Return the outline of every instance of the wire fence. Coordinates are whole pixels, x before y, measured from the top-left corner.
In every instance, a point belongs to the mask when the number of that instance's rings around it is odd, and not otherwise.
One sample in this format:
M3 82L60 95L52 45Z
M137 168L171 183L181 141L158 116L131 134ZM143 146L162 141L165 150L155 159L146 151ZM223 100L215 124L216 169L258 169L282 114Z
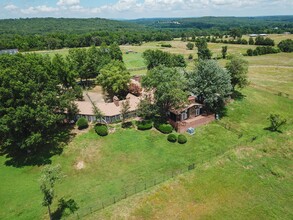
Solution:
M187 172L191 170L195 169L195 164L193 163L182 169L180 169L170 172L166 173L166 174L143 182L139 182L134 185L129 187L123 191L122 191L114 196L110 197L107 199L100 200L91 206L85 207L80 207L80 208L72 217L76 219L82 219L87 216L93 213L103 209L116 203L133 195L146 190L157 185L166 181L174 177Z

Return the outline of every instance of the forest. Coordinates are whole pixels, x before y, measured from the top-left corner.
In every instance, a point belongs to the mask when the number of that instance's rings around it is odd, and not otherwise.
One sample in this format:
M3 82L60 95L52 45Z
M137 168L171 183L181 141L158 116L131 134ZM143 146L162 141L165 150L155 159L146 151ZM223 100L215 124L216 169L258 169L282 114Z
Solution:
M16 19L8 19L0 20L0 49L9 49L16 48L21 51L46 50L65 48L86 47L94 45L99 47L103 42L109 45L116 42L120 45L131 44L138 45L143 42L158 41L166 41L181 37L182 38L201 36L223 36L225 35L238 36L251 33L274 33L293 32L293 16L272 16L270 17L251 17L247 18L235 17L216 17L186 18L176 19L172 18L158 19L144 19L120 21L96 18L84 19L56 18L38 18Z

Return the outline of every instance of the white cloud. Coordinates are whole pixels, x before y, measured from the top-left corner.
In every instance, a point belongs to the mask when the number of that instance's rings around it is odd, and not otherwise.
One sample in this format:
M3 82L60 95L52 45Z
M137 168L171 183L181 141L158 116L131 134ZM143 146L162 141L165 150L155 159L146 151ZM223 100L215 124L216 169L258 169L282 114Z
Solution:
M10 5L6 5L4 8L4 9L9 11L13 11L18 9L18 7L12 4L8 4Z
M80 0L59 0L57 3L58 6L68 6L79 5L80 4Z
M59 8L49 7L45 5L40 5L42 6L31 7L24 9L19 10L24 14L30 14L45 13L50 13L59 11Z

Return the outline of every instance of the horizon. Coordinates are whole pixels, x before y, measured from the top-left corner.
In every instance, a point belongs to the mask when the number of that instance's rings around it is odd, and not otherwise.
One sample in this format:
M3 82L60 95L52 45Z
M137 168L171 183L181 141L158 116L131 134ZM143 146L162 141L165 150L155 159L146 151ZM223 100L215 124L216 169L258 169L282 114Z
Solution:
M31 0L26 1L18 0L10 0L0 4L0 19L35 18L43 18L47 17L62 18L96 18L96 17L115 20L130 20L137 19L160 18L179 18L216 17L252 17L275 16L288 16L292 15L293 1L289 0L240 0L236 1L232 0L101 0L97 1L83 0L55 0L51 1Z

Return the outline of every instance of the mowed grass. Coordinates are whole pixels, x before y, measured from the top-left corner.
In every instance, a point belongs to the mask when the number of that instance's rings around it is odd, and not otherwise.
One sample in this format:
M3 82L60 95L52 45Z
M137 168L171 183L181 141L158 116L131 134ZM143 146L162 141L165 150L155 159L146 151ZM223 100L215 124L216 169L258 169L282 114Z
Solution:
M66 176L56 188L56 198L53 208L57 207L57 200L62 197L75 200L80 208L80 212L88 211L105 199L111 198L138 183L159 177L173 170L184 168L191 163L195 163L199 168L192 174L187 174L182 184L180 178L176 180L180 183L173 182L156 192L151 192L150 196L143 197L141 203L133 204L134 211L128 214L137 218L154 219L164 215L171 216L177 209L179 217L187 217L180 210L192 210L197 203L201 204L207 216L211 216L224 218L233 216L237 207L239 217L245 214L244 210L249 210L254 203L259 205L250 211L252 217L270 217L272 213L265 210L272 209L276 214L281 214L283 220L291 211L290 204L292 184L290 172L292 165L292 124L293 112L288 110L293 108L293 101L283 97L276 96L266 92L250 88L243 90L244 98L229 104L227 115L221 122L234 130L229 130L215 122L197 129L195 136L188 136L188 142L184 145L169 143L164 135L155 130L147 131L138 131L134 129L121 130L117 127L116 132L104 138L99 137L92 129L88 132L77 136L64 150L61 155L52 157L52 165L61 164L62 169ZM41 194L39 190L38 181L41 167L32 167L16 168L4 166L5 158L1 157L0 171L3 178L0 183L1 191L0 219L39 219L46 216L46 209L41 207ZM288 119L288 123L283 129L283 134L273 133L264 129L269 125L266 119L269 114L276 112ZM104 215L110 218L121 213L112 210L116 206L94 214L93 219L98 215ZM84 161L84 169L78 170L75 165L80 161ZM275 198L275 204L269 203L265 198ZM195 209L189 216L200 216ZM264 153L258 158L258 147ZM263 171L274 173L271 178L267 178L268 174ZM244 168L242 166L254 166L253 170ZM279 179L274 175L283 175ZM213 210L218 210L215 216ZM282 213L285 208L287 213ZM282 191L280 195L280 183Z
M292 113L293 101L283 97L279 97L265 92L249 88L242 91L246 98L230 103L226 118L222 119L223 123L244 134L241 138L229 137L230 141L226 142L226 137L221 137L216 130L218 142L208 144L208 140L213 141L210 128L217 124L212 124L202 128L189 142L201 149L202 154L197 153L192 155L195 159L197 156L205 158L203 155L209 155L208 159L204 159L202 163L197 163L197 167L194 171L187 173L153 189L130 198L118 204L89 216L88 219L203 219L292 219L293 215L292 203L293 199L292 157L293 143L293 128ZM267 116L273 112L279 113L288 119L288 123L283 129L283 133L273 133L263 128L268 127ZM220 154L210 154L213 147L221 145L225 141L223 149ZM206 143L201 141L208 135Z

